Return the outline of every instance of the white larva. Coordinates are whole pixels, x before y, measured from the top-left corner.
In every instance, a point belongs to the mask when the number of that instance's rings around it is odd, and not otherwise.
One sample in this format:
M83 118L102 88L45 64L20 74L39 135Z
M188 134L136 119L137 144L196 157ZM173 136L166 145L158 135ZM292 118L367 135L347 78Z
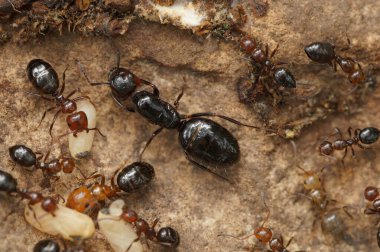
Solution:
M25 218L27 222L35 228L43 232L54 236L58 235L68 240L73 240L73 237L79 237L83 239L89 238L93 235L95 230L95 226L93 220L88 216L66 207L62 205L58 205L58 209L54 212L55 216L47 212L41 208L41 203L37 203L39 204L32 205L30 210L28 205L26 205L24 213Z
M129 248L128 252L143 252L143 247L140 241L134 241L137 237L136 233L131 224L127 223L119 218L122 213L122 208L125 204L124 201L119 199L113 202L108 209L105 208L99 211L97 219L100 231L104 234L106 238L115 252L125 252Z
M74 137L73 134L69 134L69 148L71 156L77 159L83 158L88 156L91 150L94 138L95 131L93 130L88 132L84 131L77 134L77 137ZM88 121L88 128L96 128L96 111L94 105L86 99L77 103L77 111L82 111L86 114Z

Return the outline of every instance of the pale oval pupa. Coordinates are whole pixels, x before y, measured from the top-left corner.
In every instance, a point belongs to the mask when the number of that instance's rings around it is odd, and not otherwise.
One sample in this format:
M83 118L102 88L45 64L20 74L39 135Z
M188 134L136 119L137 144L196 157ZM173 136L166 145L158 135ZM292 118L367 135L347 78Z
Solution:
M115 252L125 252L129 248L128 252L143 252L143 247L140 241L135 241L137 235L131 224L126 222L120 218L124 204L125 204L123 200L120 199L115 201L111 204L109 208L104 208L99 211L97 219L100 231L104 234L106 238Z
M35 228L42 232L55 236L58 235L68 240L73 240L73 237L78 237L82 239L86 239L91 237L94 233L95 227L93 220L88 216L66 207L62 205L58 205L58 208L54 212L55 217L41 208L41 203L36 204L25 207L24 216L27 222Z
M71 156L75 158L75 159L79 159L87 157L90 153L94 139L95 131L92 130L88 132L85 131L78 133L76 137L73 134L69 134L69 148ZM96 110L93 104L88 100L86 99L77 103L77 111L82 111L86 114L88 122L88 128L96 128Z

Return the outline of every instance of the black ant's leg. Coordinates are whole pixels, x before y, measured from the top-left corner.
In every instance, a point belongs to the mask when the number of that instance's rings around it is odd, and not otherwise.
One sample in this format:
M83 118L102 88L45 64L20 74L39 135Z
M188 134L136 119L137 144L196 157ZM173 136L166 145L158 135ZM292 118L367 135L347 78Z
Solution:
M336 128L334 129L337 135L338 133L339 137L340 140L343 139L342 133L341 132L339 128Z
M153 133L145 145L144 149L142 151L139 156L140 161L142 158L142 156L145 151L152 141L152 140L165 128L161 127L159 128L153 132Z
M55 101L55 98L46 97L40 94L28 91L20 91L27 94L28 95L30 95L38 97L48 101Z
M80 60L76 60L77 63L81 72L85 78L88 84L93 85L91 86L106 85L110 85L110 83L108 82L91 82L87 75L87 74L84 68L80 62L78 61Z
M353 131L352 127L348 127L348 133L350 138L352 138L352 129Z
M177 97L174 103L174 106L177 111L179 104L179 103L184 93L184 89L182 88L181 92Z
M277 51L279 47L279 44L277 44L276 47L272 52L269 58L271 59L273 57Z
M64 71L63 70L62 79L62 86L59 92L59 94L63 94L63 93L65 89L65 84L66 72L68 68L68 67L67 65Z
M52 134L52 130L58 116L61 111L59 109L54 116L53 119L53 120L50 126L49 130L49 134L51 137L52 138L53 138Z
M44 111L43 115L36 129L38 129L40 126L42 122L46 116L47 113L57 108L55 105L54 107L48 108L48 109Z
M143 79L139 79L140 82L145 85L150 86L153 90L153 94L157 97L159 97L160 93L157 87L153 84L148 81L147 81Z
M125 109L130 112L135 112L135 110L134 109L123 104L123 102L116 96L111 92L111 96L114 100L118 106L119 106L123 109Z
M356 158L355 152L353 146L350 146L352 153L352 157L355 158Z
M200 168L209 172L224 180L233 185L234 183L232 181L225 177L215 172L209 168L197 162L189 157L187 153L184 154L186 154L186 158L193 164Z
M287 248L291 243L294 238L295 237L291 237L287 244L286 244L285 248ZM282 235L281 238L283 241Z

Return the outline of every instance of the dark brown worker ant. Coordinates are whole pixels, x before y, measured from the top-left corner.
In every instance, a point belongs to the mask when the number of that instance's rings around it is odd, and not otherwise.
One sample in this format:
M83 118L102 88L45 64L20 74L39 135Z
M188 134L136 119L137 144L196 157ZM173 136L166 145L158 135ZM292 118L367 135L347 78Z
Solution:
M162 228L157 232L154 227L158 224L159 219L154 220L151 226L143 219L139 217L137 213L133 210L124 207L123 212L120 217L124 221L131 224L135 227L136 231L138 237L134 241L134 242L139 240L143 233L147 239L167 247L174 248L178 247L180 241L180 237L178 232L174 229L170 227L166 227ZM132 245L134 244L132 243L127 250L127 252ZM149 244L147 243L147 244L149 248Z
M58 200L52 197L48 196L49 197L44 197L41 193L28 191L27 189L19 189L17 186L17 180L10 174L6 172L0 170L0 190L9 194L9 195L21 197L21 201L23 199L29 200L27 206L32 210L31 206L41 203L41 208L47 212L55 216L55 212L58 207L58 201L60 198L64 200L60 195L57 194ZM7 215L6 218L14 212L13 211Z
M78 91L74 90L65 97L63 95L65 88L65 73L67 68L64 70L62 78L62 86L59 91L59 81L57 73L50 64L43 60L39 59L34 59L27 65L27 74L30 81L41 94L26 92L29 94L37 96L49 101L56 103L56 106L47 109L44 113L39 124L40 125L48 112L58 108L58 110L55 114L49 129L50 136L52 137L52 129L57 118L60 113L68 114L67 119L70 129L75 134L81 131L97 130L102 135L98 128L87 128L87 117L83 111L75 112L77 108L76 102L85 99L91 100L89 96L80 96L73 99L69 99ZM52 97L43 96L48 95Z
M217 236L222 236L231 237L240 240L245 240L252 236L255 236L258 241L263 244L267 244L268 243L270 250L267 251L274 252L289 252L287 248L293 240L293 236L285 246L284 244L284 240L282 236L273 236L272 230L270 228L266 227L265 228L265 224L268 220L270 216L270 211L264 200L264 204L266 209L267 214L261 226L257 227L252 234L246 235L248 236L238 237L233 235L225 234L220 234ZM303 251L299 251L297 252L301 252Z
M41 169L44 175L44 176L57 177L55 175L62 171L64 173L68 174L73 172L76 167L74 158L68 157L61 157L58 159L54 159L48 162L46 161L50 154L50 149L45 156L39 152L34 152L29 148L23 145L15 145L9 148L9 154L12 160L28 170L29 167L34 167L34 169ZM81 170L77 168L83 176L84 178L84 175ZM44 159L41 161L42 157Z
M335 46L328 42L316 42L308 45L304 48L305 52L310 59L315 62L320 63L324 63L333 66L335 72L337 70L336 65L337 63L344 72L348 74L348 79L352 84L357 85L364 82L366 78L362 68L360 64L353 59L349 57L345 58L339 55L335 51ZM349 49L351 42L347 36L347 41L349 46L340 50L341 51L345 51ZM357 64L358 68L356 70L355 66Z
M367 205L365 210L364 211L365 214L368 215L372 215L377 214L375 215L380 215L380 199L379 194L380 196L379 189L379 188L373 186L369 186L365 188L364 192L364 196L367 201L371 202L371 206L369 206ZM380 249L380 228L379 226L377 233L377 240L378 246ZM380 222L380 220L379 218L376 225Z
M348 129L349 138L345 140L342 135L341 131L337 128L334 129L338 135L338 139L336 139L333 143L326 140L321 143L319 147L319 151L321 155L325 155L329 156L333 154L334 150L345 150L342 160L346 157L348 147L350 147L352 152L352 156L355 157L355 152L352 146L356 145L363 149L367 148L361 144L365 144L367 145L375 143L378 139L380 135L380 130L376 128L372 127L368 127L363 129L356 129L352 136L352 129L350 126Z
M257 72L253 81L251 89L258 88L259 85L264 86L268 93L272 95L274 99L274 103L277 104L281 99L279 92L279 86L285 88L296 88L296 81L292 73L288 69L281 67L277 67L287 63L281 62L273 63L271 60L274 56L278 49L279 45L277 44L276 48L269 54L269 48L266 43L265 50L258 46L255 40L249 36L246 36L241 39L240 44L241 49L248 55L249 55L253 65L257 68ZM277 84L275 85L269 85L270 82ZM253 90L251 90L249 92L253 93ZM240 86L243 83L239 83Z
M135 162L125 167L116 170L110 180L110 185L106 185L106 180L104 175L100 174L94 174L85 179L87 180L95 180L99 178L101 179L100 183L96 181L96 182L87 186L80 186L70 193L68 197L66 206L81 212L93 211L94 207L102 203L107 199L111 199L117 196L121 191L131 193L147 185L154 177L154 168L149 164L145 162ZM115 179L117 174L116 182L115 184Z
M93 86L104 85L108 85L111 90L111 96L120 107L125 108L130 112L134 112L134 109L124 104L131 95L136 91L139 86L144 85L151 87L154 95L159 97L159 91L157 87L153 84L145 80L138 77L128 69L120 67L120 54L121 53L117 52L117 62L116 67L112 68L109 72L108 81L100 82L91 82L86 73L82 65L78 62L79 67L85 78L89 84Z
M365 188L364 192L364 196L366 200L372 203L372 205L371 207L367 206L364 212L366 215L376 214L380 215L380 199L379 194L380 196L379 189L379 188L371 186L369 186Z

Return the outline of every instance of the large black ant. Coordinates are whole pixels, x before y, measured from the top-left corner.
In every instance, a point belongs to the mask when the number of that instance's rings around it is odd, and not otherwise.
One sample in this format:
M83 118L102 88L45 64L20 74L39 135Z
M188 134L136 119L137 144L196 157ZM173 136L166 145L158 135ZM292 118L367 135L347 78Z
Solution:
M48 158L50 153L50 149L45 156L39 152L35 152L26 146L22 145L15 145L9 148L9 154L12 160L23 167L27 169L32 166L36 169L41 169L44 175L45 176L49 176L59 178L55 176L55 175L62 171L62 172L67 174L72 173L75 168L75 160L70 157L61 157L58 159L54 159L48 162L46 161ZM83 176L84 176L81 170L77 168ZM44 159L41 161L42 157Z
M72 191L68 196L66 206L80 212L85 212L93 210L94 207L100 203L104 202L106 199L110 199L117 196L122 191L129 193L136 191L149 183L155 177L154 168L149 163L143 162L135 162L125 167L116 170L110 180L110 185L106 185L106 180L104 175L100 174L93 174L85 180L95 180L100 178L101 182L96 182L88 186L81 186ZM117 174L116 182L115 184L115 179Z
M179 132L179 140L188 160L199 167L208 171L227 181L228 179L212 170L205 165L201 164L200 161L210 164L219 165L230 165L238 161L240 154L238 142L230 132L222 126L211 120L203 117L209 116L214 117L218 117L238 125L259 129L259 127L245 124L226 116L210 112L198 113L187 115L182 115L178 113L177 109L180 100L183 94L183 89L174 102L174 106L159 98L159 92L156 86L153 84L138 78L129 71L118 67L111 70L109 74L109 82L99 83L94 83L90 81L82 69L83 74L91 85L106 84L111 86L112 92L114 99L131 97L134 108L125 108L129 111L137 112L151 123L160 127L154 132L141 153L140 158L155 136L156 136L164 129L177 129ZM153 88L153 93L144 90L142 91L134 92L136 88L141 83L148 85ZM118 85L125 88L120 89L114 87ZM125 94L120 90L130 90Z
M342 135L341 131L336 127L335 130L339 137L333 142L328 141L326 140L321 143L319 147L320 154L329 156L333 154L334 150L345 150L342 160L346 157L348 147L350 147L352 152L352 156L355 157L355 152L352 146L356 145L363 149L367 148L361 144L365 144L367 145L375 143L378 139L380 135L380 130L376 128L372 127L368 127L363 129L356 129L352 135L352 129L350 126L348 129L349 138L345 140Z
M134 225L138 237L136 238L134 242L139 240L143 233L147 239L157 243L171 248L177 248L180 242L180 237L178 232L174 229L170 227L166 227L162 228L157 232L154 227L158 224L159 219L155 219L151 226L143 219L139 217L135 211L130 209L124 208L122 213L119 218L126 222ZM127 250L131 247L133 243L132 243ZM150 245L147 243L148 247Z
M240 42L240 46L243 51L248 55L249 55L252 62L257 68L258 70L254 81L253 81L251 89L256 88L258 84L263 85L268 92L272 95L275 100L274 103L277 104L277 102L281 100L281 98L278 92L278 85L282 87L287 88L296 88L296 81L292 73L288 69L277 66L286 64L282 62L274 63L271 60L274 56L278 49L279 45L277 44L276 48L269 54L269 48L266 43L265 50L263 50L260 45L259 47L253 38L249 36L244 36ZM272 81L277 85L273 85L269 86L268 83Z
M50 136L52 137L52 130L59 113L69 114L66 119L70 129L74 133L74 137L79 132L86 130L87 132L91 130L97 130L103 137L103 135L98 128L87 128L88 123L86 114L82 111L76 112L77 108L76 102L85 99L91 100L89 96L80 96L73 99L69 99L78 91L74 90L65 97L63 95L65 88L65 76L66 68L63 73L62 80L62 86L59 91L59 81L57 73L51 65L42 59L34 59L27 65L27 74L30 81L39 92L44 95L27 92L29 94L37 96L49 101L56 103L56 106L47 109L42 116L40 123L41 124L47 113L58 108L58 110L55 114L49 129ZM48 95L52 97L43 96Z
M252 236L255 236L258 241L263 244L267 244L268 243L270 250L266 251L273 252L289 252L287 248L293 240L293 236L285 246L284 244L284 240L282 236L273 236L273 233L271 229L267 227L265 227L265 223L269 220L270 215L270 211L264 200L264 204L266 209L267 214L261 226L257 227L252 234L247 235L242 237L238 237L233 235L225 234L220 234L217 236L222 236L231 237L240 240L245 240ZM299 251L297 252L301 252L303 251Z
M351 83L355 85L362 83L366 78L361 66L359 63L357 63L358 69L355 68L356 61L349 57L345 58L337 54L335 50L335 46L328 42L316 42L308 45L304 48L305 52L310 59L315 62L324 64L328 64L333 66L335 72L337 70L336 65L337 63L344 72L348 74L348 78ZM348 44L349 46L341 49L341 51L347 51L350 47L350 41L347 37Z

